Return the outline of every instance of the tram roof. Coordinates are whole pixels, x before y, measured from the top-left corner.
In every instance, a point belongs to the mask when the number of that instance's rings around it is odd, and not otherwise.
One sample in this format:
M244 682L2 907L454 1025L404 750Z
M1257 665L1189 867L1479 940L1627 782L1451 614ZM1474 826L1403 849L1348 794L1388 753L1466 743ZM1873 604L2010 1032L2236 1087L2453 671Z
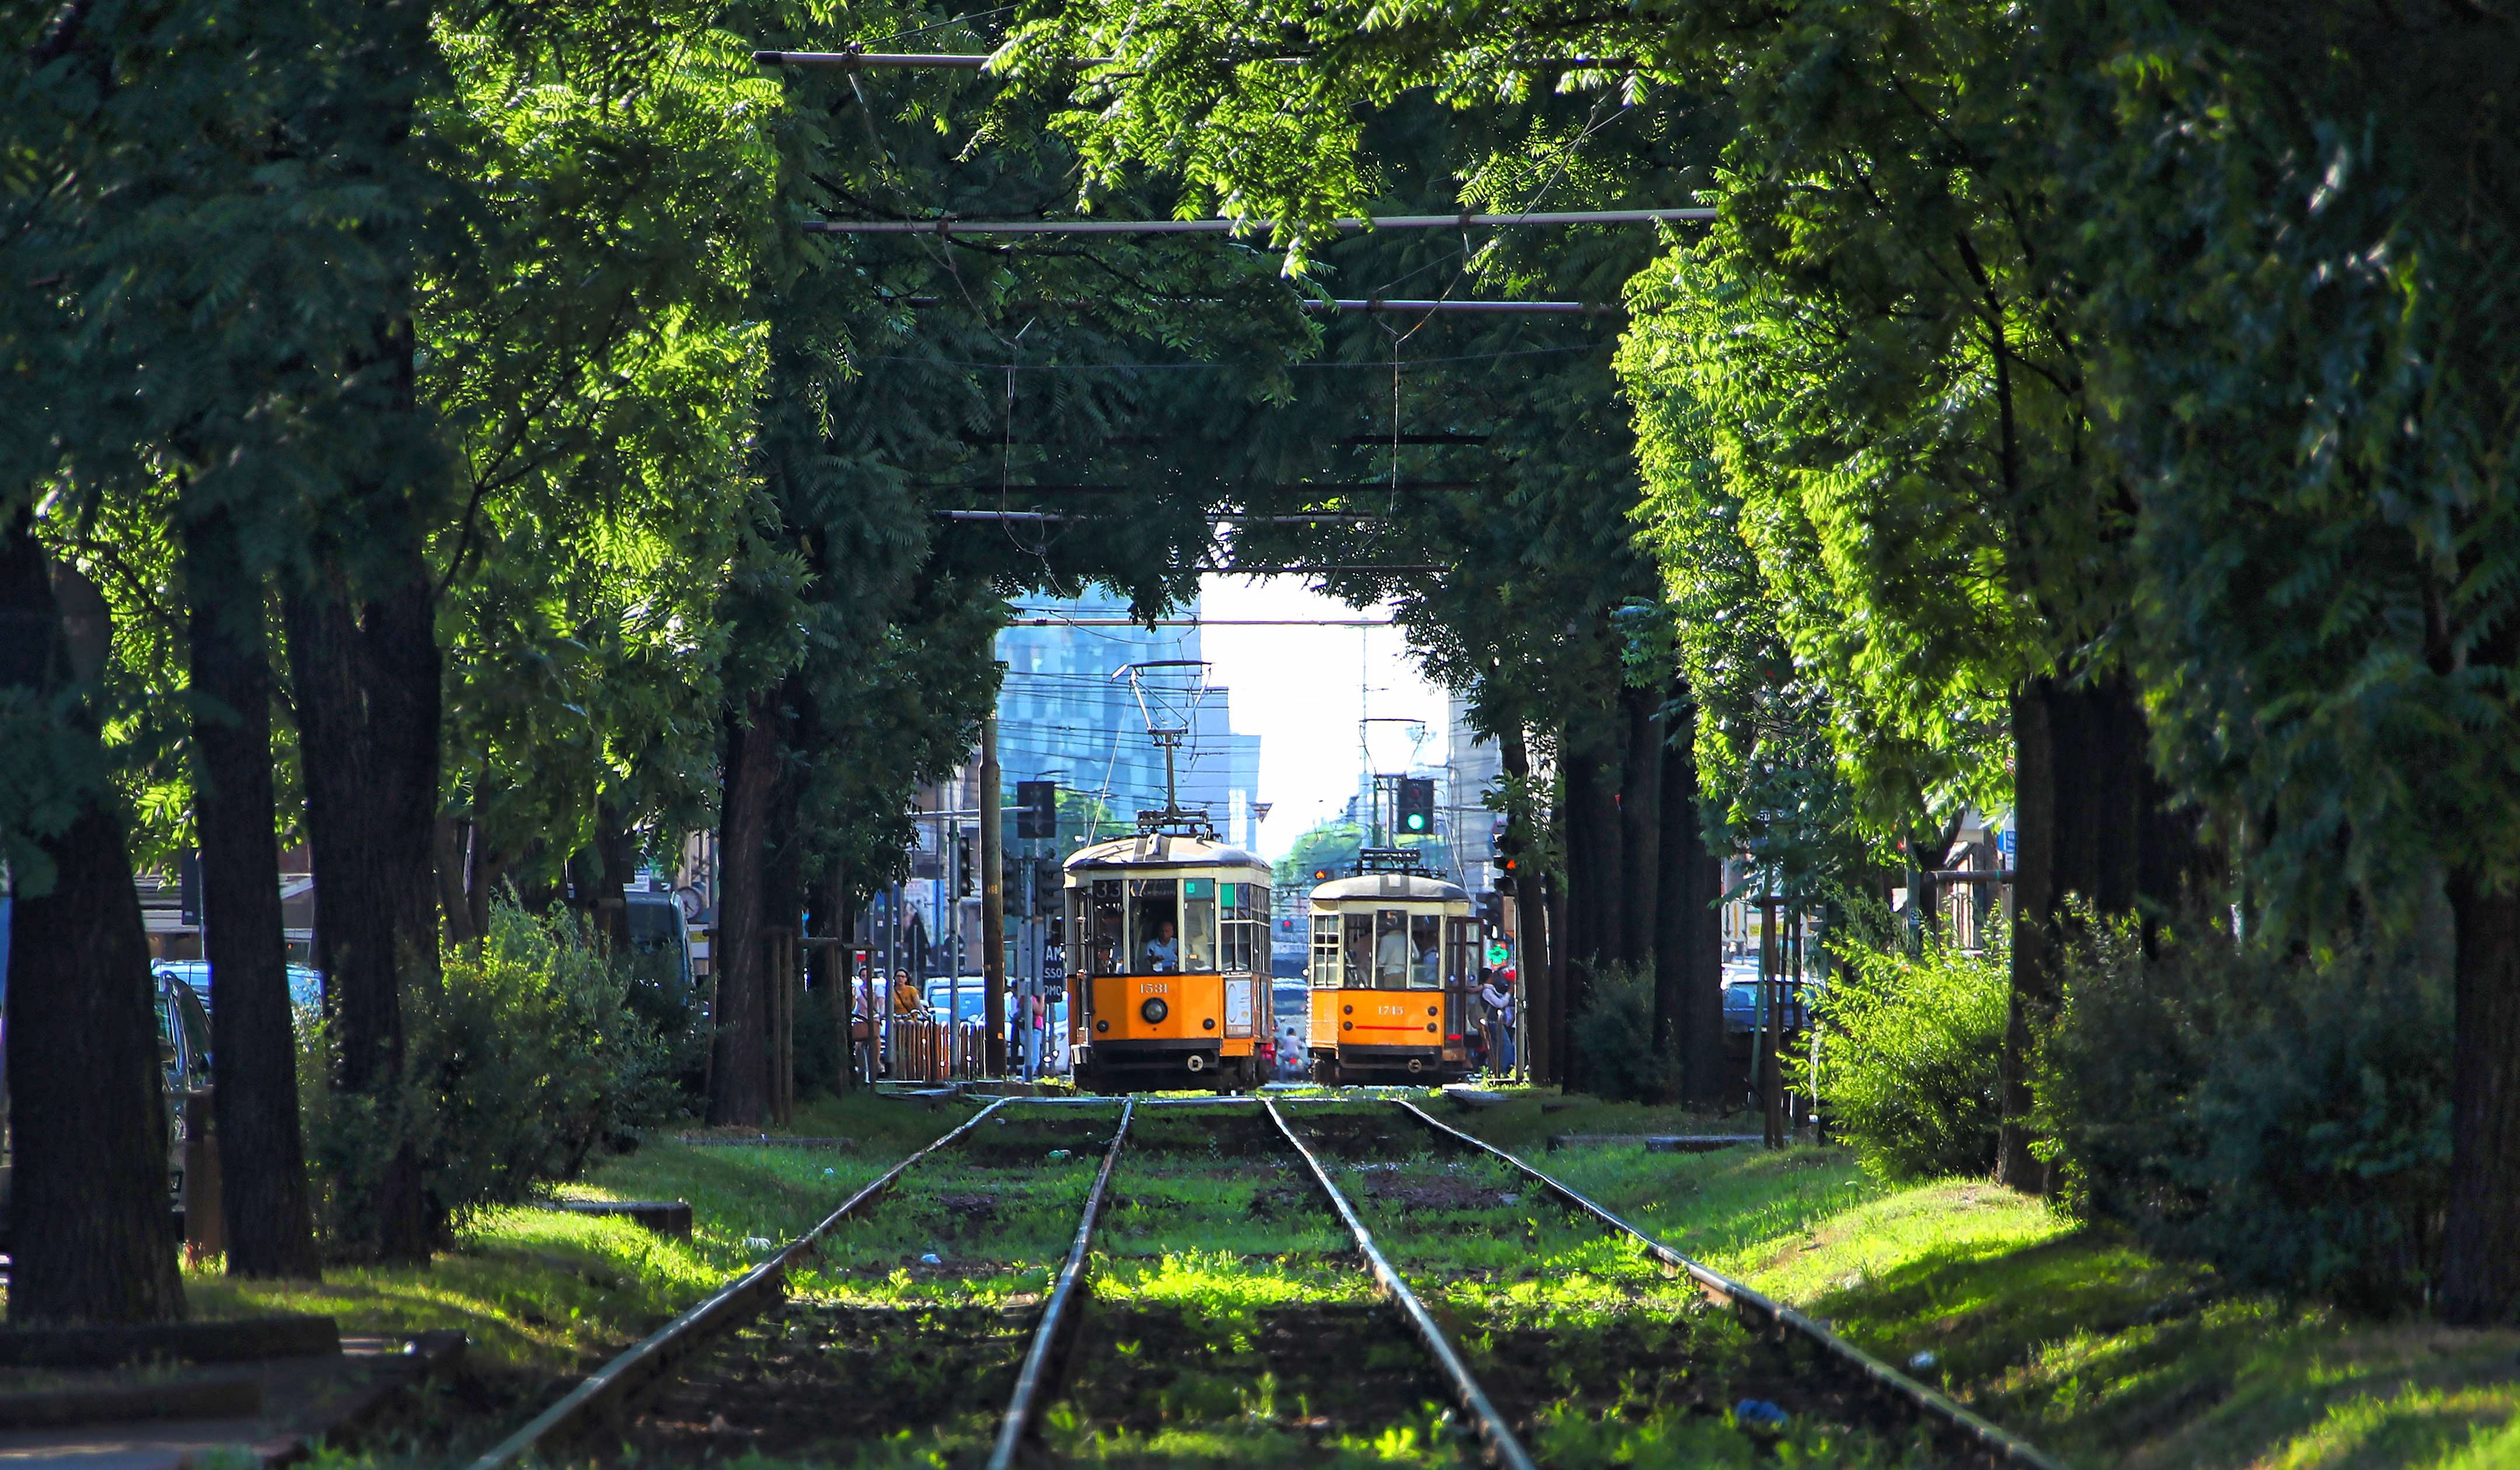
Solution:
M1269 863L1244 849L1196 837L1161 832L1138 835L1084 847L1066 858L1063 866L1070 871L1124 868L1239 866L1268 870Z
M1470 896L1462 886L1425 875L1401 873L1367 873L1324 883L1312 890L1311 898L1315 903L1358 898L1431 901L1467 901Z

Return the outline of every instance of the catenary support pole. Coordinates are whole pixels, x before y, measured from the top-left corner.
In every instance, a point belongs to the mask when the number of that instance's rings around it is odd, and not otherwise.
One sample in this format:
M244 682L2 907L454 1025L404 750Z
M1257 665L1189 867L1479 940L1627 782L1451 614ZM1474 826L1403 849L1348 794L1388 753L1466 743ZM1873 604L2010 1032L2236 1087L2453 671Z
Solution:
M1007 1027L1003 841L1003 781L998 750L998 718L994 697L983 716L978 799L980 839L983 1014L985 1033L982 1063L985 1076L998 1077L1005 1075Z

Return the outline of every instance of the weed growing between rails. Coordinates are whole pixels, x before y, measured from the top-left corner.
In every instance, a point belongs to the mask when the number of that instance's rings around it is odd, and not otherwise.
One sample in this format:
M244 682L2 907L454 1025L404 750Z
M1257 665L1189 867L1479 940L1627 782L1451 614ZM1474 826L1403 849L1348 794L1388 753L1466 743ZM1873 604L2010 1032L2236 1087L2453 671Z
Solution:
M986 1450L1041 1303L1116 1119L1116 1108L999 1116L905 1176L864 1216L832 1231L814 1265L790 1276L790 1299L693 1368L634 1422L627 1443L640 1458L679 1462L743 1456L793 1456L836 1464L968 1458Z
M1045 1439L1062 1458L1101 1465L1328 1466L1456 1465L1468 1458L1443 1385L1420 1348L1357 1265L1352 1244L1263 1113L1246 1108L1189 1114L1140 1113L1097 1241L1093 1303L1086 1312L1065 1398L1049 1415Z
M1789 1462L1888 1466L1962 1463L1905 1416L1850 1392L1803 1346L1750 1333L1650 1259L1636 1242L1570 1214L1505 1164L1482 1157L1421 1154L1346 1164L1340 1181L1397 1265L1455 1333L1474 1372L1543 1459L1557 1463L1744 1464L1780 1456Z

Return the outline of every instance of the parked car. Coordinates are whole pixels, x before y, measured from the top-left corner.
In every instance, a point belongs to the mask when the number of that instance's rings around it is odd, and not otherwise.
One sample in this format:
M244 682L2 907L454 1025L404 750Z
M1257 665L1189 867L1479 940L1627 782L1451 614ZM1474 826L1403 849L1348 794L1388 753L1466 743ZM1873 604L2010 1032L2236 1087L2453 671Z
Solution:
M151 967L160 977L171 976L186 983L205 1010L214 1008L211 965L203 960L155 960ZM322 978L320 972L308 966L292 963L286 966L290 995L292 1006L320 1010L322 999Z
M1754 968L1745 974L1727 967L1723 988L1725 1026L1727 1033L1749 1034L1757 1032L1764 1025L1766 1014L1761 984ZM1782 1018L1785 1031L1799 1031L1807 1025L1810 987L1796 987Z

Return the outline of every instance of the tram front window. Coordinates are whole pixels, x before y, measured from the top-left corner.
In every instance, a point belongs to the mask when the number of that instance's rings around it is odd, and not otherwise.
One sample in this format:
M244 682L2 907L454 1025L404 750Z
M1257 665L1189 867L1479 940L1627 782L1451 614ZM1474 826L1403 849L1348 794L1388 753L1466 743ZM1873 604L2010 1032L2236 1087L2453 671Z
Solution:
M1122 883L1116 879L1097 880L1078 894L1079 911L1072 925L1081 943L1083 973L1090 975L1111 975L1123 973L1122 956L1124 952Z
M1436 914L1416 914L1410 918L1410 948L1414 961L1411 974L1413 986L1423 988L1436 988L1442 985L1440 940L1442 919Z
M1134 945L1132 952L1132 974L1172 974L1181 971L1182 954L1176 879L1141 879L1129 881L1129 917Z
M1336 988L1340 982L1340 918L1334 914L1316 914L1313 918L1313 937L1311 982L1315 988Z
M1409 944L1408 918L1405 910L1378 910L1375 915L1374 988L1400 989L1408 988L1413 953Z
M1184 968L1190 973L1209 973L1217 970L1217 885L1213 879L1186 879L1182 881L1183 898Z

